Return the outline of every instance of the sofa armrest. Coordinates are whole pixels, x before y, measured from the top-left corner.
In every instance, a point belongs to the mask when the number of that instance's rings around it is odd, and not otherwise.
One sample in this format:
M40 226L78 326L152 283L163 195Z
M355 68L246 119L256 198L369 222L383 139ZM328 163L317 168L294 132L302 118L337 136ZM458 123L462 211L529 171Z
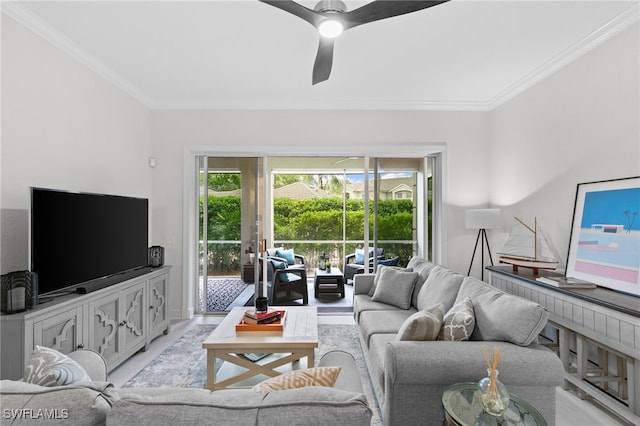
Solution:
M83 367L89 376L94 381L98 381L102 382L107 380L107 369L105 360L100 354L91 350L77 350L66 355L71 358Z
M564 369L558 357L548 349L536 344L524 347L504 342L487 342L483 341L463 342L437 342L391 342L386 345L385 352L384 381L385 393L384 412L385 424L416 424L416 419L427 418L441 412L441 399L443 391L452 384L463 382L476 382L487 376L487 367L482 350L484 345L491 351L500 347L501 359L498 368L501 380L509 390L531 403L547 420L550 426L555 422L555 387L563 383Z
M363 273L365 274L360 274L354 275L353 279L354 285L354 295L361 294L368 294L373 285L375 274Z

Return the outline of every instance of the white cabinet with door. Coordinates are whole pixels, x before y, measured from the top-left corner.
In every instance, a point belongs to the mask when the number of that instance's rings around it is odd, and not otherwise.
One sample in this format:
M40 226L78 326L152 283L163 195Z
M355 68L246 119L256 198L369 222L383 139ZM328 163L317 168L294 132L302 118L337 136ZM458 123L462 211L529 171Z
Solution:
M168 303L170 266L163 266L143 275L85 295L74 293L56 298L51 301L39 304L37 308L21 313L0 316L0 379L18 379L22 377L26 366L36 345L50 347L64 353L84 348L96 351L106 359L109 372L148 344L151 340L169 330Z

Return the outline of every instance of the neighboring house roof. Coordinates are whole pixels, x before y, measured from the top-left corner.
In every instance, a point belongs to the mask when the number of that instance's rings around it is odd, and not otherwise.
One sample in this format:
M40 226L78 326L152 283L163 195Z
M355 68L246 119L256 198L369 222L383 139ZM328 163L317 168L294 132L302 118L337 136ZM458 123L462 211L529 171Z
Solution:
M211 196L218 197L229 196L233 196L240 197L241 195L241 189L237 189L229 191L216 191L209 189L208 193L210 197ZM203 191L201 187L200 194L202 195Z
M312 187L303 182L299 181L281 187L274 190L273 197L276 198L303 199L326 198L332 198L337 196L322 189Z
M387 192L385 193L393 192L399 190L412 190L414 182L414 179L411 177L406 177L402 178L395 178L381 179L379 182L379 188L380 192ZM364 192L364 182L358 182L347 185L355 192ZM373 182L369 182L369 190L373 191Z

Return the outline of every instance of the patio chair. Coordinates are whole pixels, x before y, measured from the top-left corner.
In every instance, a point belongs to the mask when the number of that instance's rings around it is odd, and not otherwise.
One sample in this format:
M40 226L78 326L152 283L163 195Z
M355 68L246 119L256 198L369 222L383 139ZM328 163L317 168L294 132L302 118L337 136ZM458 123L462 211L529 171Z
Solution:
M308 304L308 288L306 278L306 270L298 268L288 268L287 263L276 258L267 258L267 275L268 285L267 283L269 304L274 305L291 302L300 299L304 305ZM261 257L259 261L261 268L264 262Z
M364 257L365 259L364 249L357 249L356 252L345 256L344 261L344 274L345 282L352 280L356 274L361 274L365 272ZM374 260L384 260L384 248L376 248L375 259L374 258L374 249L370 247L368 251L369 265L371 269L375 266Z
M299 270L301 274L301 277L306 284L307 280L306 261L304 256L299 254L295 254L292 249L287 250L283 248L270 248L266 250L268 258L287 263L287 269L292 269Z

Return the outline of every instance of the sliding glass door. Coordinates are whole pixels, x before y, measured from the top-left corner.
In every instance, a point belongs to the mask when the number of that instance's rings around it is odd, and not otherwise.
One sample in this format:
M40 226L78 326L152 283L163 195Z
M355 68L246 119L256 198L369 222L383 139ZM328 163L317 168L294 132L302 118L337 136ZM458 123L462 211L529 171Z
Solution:
M355 260L352 255L366 247L376 249L375 261L363 263L363 269L372 273L378 264L406 265L414 254L433 260L434 248L432 187L435 161L432 157L415 158L323 157L216 157L199 156L197 160L198 246L198 268L196 288L195 313L225 312L236 306L250 303L255 294L267 291L257 286L265 283L256 261L264 247L284 247L304 256L309 278L322 259L345 271L346 264Z

